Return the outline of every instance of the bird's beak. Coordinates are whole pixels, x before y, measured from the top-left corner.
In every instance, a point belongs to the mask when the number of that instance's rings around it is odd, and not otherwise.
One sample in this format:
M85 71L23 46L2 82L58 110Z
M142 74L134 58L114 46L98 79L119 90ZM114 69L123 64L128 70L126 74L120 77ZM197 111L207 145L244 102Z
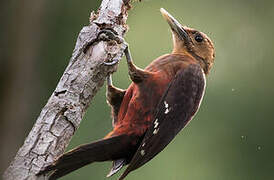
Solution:
M188 44L192 41L191 40L189 36L181 24L171 15L163 8L161 8L160 11L165 20L167 21L170 27L174 33L176 33L179 38L187 44Z

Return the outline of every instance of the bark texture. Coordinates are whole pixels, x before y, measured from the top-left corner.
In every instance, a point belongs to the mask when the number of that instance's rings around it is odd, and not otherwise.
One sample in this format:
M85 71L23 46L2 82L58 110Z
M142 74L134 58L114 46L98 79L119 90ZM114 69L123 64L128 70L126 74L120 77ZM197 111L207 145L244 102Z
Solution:
M44 167L50 163L64 152L71 138L79 126L82 119L92 99L98 90L104 83L105 78L109 73L113 73L116 69L118 65L110 66L103 65L103 62L115 59L121 59L124 50L126 46L125 44L119 44L115 41L105 41L98 38L99 30L108 29L115 31L118 35L123 36L127 29L126 23L127 13L130 7L128 1L118 0L102 0L102 3L97 13L91 13L90 21L90 25L83 28L79 34L73 53L68 65L59 82L55 90L42 110L37 120L27 138L8 168L5 172L3 176L5 180L14 180L39 179L35 175L38 172ZM47 177L39 177L40 180Z

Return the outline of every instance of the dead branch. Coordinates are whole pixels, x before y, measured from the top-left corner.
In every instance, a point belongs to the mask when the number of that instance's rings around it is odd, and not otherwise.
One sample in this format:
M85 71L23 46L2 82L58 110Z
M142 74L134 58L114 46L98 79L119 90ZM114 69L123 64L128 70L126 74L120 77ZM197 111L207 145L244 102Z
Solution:
M106 66L102 63L116 58L121 59L126 44L119 44L114 41L104 41L98 38L99 31L106 28L118 33L116 34L123 36L127 29L126 23L127 17L127 12L130 7L127 0L103 0L97 13L92 13L90 19L90 25L83 28L79 34L73 53L68 65L61 78L55 90L42 110L37 120L27 138L8 168L4 174L4 179L9 180L14 180L39 179L34 175L48 164L63 153L73 135L78 128L83 117L91 101L98 90L102 86L107 75L116 71L118 65L110 66Z

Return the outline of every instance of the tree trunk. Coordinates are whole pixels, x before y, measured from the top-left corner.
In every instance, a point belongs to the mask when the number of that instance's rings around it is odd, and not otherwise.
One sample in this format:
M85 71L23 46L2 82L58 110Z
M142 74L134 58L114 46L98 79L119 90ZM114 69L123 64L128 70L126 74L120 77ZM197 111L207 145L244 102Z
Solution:
M82 119L92 99L100 87L102 86L107 75L116 71L118 65L110 66L103 65L103 62L115 59L121 59L126 44L119 44L114 41L104 41L97 38L101 29L109 29L115 31L119 36L123 36L127 29L126 23L127 13L130 7L127 0L102 0L100 8L96 14L92 13L90 19L90 25L83 28L79 34L71 59L55 90L42 110L37 120L27 138L10 165L4 174L4 179L11 180L39 179L34 175L44 167L52 162L63 153L73 135L79 126Z

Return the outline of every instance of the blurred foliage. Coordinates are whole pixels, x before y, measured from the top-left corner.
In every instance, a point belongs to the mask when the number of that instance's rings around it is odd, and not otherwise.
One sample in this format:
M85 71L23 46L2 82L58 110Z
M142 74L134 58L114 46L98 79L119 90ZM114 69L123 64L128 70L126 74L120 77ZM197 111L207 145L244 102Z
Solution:
M148 179L179 180L183 179L198 180L271 180L274 176L274 146L273 142L274 134L274 115L273 111L274 91L273 57L274 37L272 35L274 27L274 1L238 0L225 1L225 0L198 1L184 0L144 0L140 3L135 2L132 9L129 13L128 23L130 28L126 36L126 40L130 45L133 58L139 67L144 67L157 57L171 51L172 47L171 35L168 26L159 13L161 6L166 9L183 24L205 32L213 40L216 50L216 60L207 82L207 90L199 112L193 120L162 153L144 166L130 174L127 179L133 180ZM49 0L46 4L46 12L43 38L37 61L38 74L39 80L43 87L33 110L32 124L55 87L67 64L73 49L78 33L83 26L88 24L89 12L99 7L100 1L81 0L83 1L61 0L57 1ZM111 128L110 108L106 104L104 86L94 99L79 129L73 138L68 149L72 148L80 144L87 143L103 137ZM87 166L63 178L68 180L79 179L104 179L110 167L110 161ZM127 73L126 64L124 58L120 63L118 72L113 77L114 85L125 89L130 83ZM109 179L117 179L117 174Z

